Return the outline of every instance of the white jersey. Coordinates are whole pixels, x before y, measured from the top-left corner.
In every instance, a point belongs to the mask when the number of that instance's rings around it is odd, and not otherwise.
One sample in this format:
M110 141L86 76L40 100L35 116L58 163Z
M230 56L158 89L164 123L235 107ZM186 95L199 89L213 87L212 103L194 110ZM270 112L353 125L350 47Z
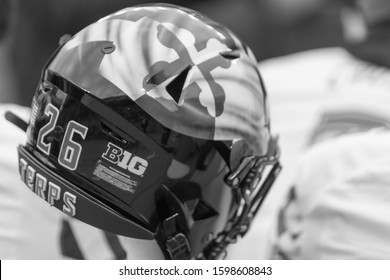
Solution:
M330 141L326 141L315 146L306 153L299 164L299 168L293 181L294 187L290 194L289 200L280 215L278 234L275 245L275 257L290 259L390 259L390 220L388 216L390 209L390 132L383 130L373 130L373 131L342 136Z
M329 48L325 49L313 50L265 61L259 65L269 95L272 131L280 135L281 149L288 154L294 150L300 150L320 138L330 138L335 135L364 130L383 125L387 126L390 119L390 111L387 106L390 101L390 70L367 63L357 59L341 48ZM323 132L322 136L313 133Z
M27 108L14 105L7 105L1 104L0 109L0 237L0 259L108 259L125 258L125 254L116 236L104 232L69 217L57 209L53 209L45 201L41 199L22 183L18 170L17 146L26 142L26 133L14 125L5 120L4 115L6 111L11 111L24 119L28 119L29 112Z
M390 102L390 71L386 68L378 67L357 59L342 48L325 48L298 53L261 62L259 66L267 91L270 105L271 127L272 132L280 136L282 172L272 188L257 217L254 225L243 242L236 245L236 252L240 250L241 245L248 248L254 244L259 244L259 250L254 250L252 258L269 258L273 236L268 235L269 230L273 225L278 210L286 195L291 183L299 157L306 148L316 142L342 134L366 130L376 127L390 127L390 111L387 106Z
M264 232L271 228L271 224L276 220L277 211L289 188L294 180L299 159L304 150L310 145L336 136L365 131L378 127L388 128L390 123L390 112L387 107L390 102L390 71L386 68L373 65L357 59L342 48L328 48L309 51L267 61L260 65L264 80L269 93L271 117L273 131L279 134L282 153L281 161L284 168L263 208L266 220L265 226ZM269 244L280 241L281 236L270 235ZM272 247L268 246L264 258L270 258ZM282 222L289 223L289 221L279 220L279 227ZM313 182L318 174L313 173Z

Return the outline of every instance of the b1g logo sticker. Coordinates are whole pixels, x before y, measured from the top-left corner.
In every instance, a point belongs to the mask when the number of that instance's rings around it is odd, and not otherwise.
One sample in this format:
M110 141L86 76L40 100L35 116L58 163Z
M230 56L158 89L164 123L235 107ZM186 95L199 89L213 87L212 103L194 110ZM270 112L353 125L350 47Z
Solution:
M136 156L131 153L127 151L122 149L114 144L110 142L107 145L107 149L105 153L101 154L103 158L112 163L125 170L127 170L136 175L141 176L145 173L148 163L146 160L140 157Z

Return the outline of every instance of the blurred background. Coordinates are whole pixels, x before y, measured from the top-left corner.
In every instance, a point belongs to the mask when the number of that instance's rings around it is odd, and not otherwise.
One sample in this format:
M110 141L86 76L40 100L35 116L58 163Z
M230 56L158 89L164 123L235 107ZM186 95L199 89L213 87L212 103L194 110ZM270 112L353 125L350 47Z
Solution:
M110 13L129 6L148 3L153 1L129 0L70 0L64 1L42 0L31 0L27 1L17 0L0 0L0 20L2 37L0 59L0 102L11 102L29 106L40 75L41 69L51 54L57 47L59 38L65 34L74 34L83 27ZM232 30L245 42L250 46L259 61L269 58L315 48L342 45L342 39L340 21L338 16L337 1L327 0L201 0L194 1L184 0L164 1L194 9L223 24Z

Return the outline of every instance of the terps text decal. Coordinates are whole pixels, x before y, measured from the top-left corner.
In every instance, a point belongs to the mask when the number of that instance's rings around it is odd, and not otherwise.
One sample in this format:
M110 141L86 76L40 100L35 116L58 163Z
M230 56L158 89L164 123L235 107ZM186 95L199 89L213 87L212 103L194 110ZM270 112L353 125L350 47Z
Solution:
M21 178L24 183L37 195L47 202L52 206L54 205L65 213L70 216L76 216L76 196L68 191L62 192L61 187L56 184L42 174L41 174L31 165L24 159L20 157L19 164L19 169Z

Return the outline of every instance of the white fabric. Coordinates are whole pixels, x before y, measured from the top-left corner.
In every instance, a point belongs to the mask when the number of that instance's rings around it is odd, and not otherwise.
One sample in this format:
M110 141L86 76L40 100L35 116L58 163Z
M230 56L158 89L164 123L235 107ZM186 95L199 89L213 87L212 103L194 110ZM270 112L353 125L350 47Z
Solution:
M390 259L390 220L388 216L390 209L390 131L373 131L364 133L340 137L317 145L302 157L294 184L295 188L295 197L286 207L284 214L284 229L280 234L277 241L277 249L281 251L284 257L295 259Z

